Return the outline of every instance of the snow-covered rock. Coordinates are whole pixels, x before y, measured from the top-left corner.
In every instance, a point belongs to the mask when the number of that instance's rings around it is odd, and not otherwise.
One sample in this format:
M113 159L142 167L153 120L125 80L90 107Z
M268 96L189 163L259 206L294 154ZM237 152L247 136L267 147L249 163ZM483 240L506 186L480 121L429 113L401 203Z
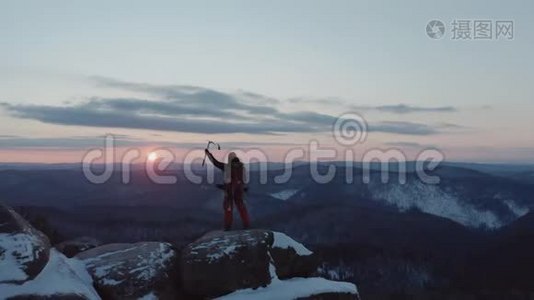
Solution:
M317 269L317 263L312 252L302 245L284 234L265 230L243 230L245 231L213 232L207 234L188 246L182 252L181 265L181 273L184 290L189 294L202 297L217 297L241 289L264 287L270 284L272 278L269 266L272 264L275 268L277 278L288 278L296 276L309 276Z
M59 252L54 249L50 251L49 261L38 275L34 278L22 284L0 284L0 299L81 299L92 300L100 299L92 284L92 279L86 270L84 263L76 259L69 259Z
M319 263L313 253L304 246L283 233L277 232L272 232L273 236L273 242L270 251L270 255L276 268L276 273L279 278L304 277L308 276L314 272L317 268Z
M333 281L318 277L310 278L293 278L285 280L280 280L277 276L276 267L271 262L270 269L271 282L267 286L255 289L250 288L235 291L231 293L218 298L218 300L246 300L250 299L261 300L269 300L273 299L282 300L305 299L318 299L325 300L329 299L344 300L359 299L359 295L356 287L353 283Z
M62 242L54 246L57 250L61 252L68 257L72 257L79 253L102 245L100 241L94 238L90 237L81 237Z
M151 242L143 242L134 244L110 244L98 247L80 253L75 257L82 260L93 278L97 289L102 296L108 299L135 299L154 294L163 298L172 296L176 287L172 276L177 256L176 252L169 243Z
M34 228L16 212L12 209L4 205L0 204L0 283L20 283L35 278L45 266L48 260L50 248L50 244L48 238L39 231Z
M270 280L268 269L270 259L268 249L272 241L272 236L268 231L255 230L241 231L211 232L185 247L182 251L180 270L183 287L186 293L202 297L216 297L243 288L255 288L269 284Z
M73 253L88 248L92 248L79 253L73 258L68 258L55 248L50 248L48 239L11 209L1 205L0 215L0 299L81 299L85 300L110 299L140 299L144 300L194 298L204 299L223 296L227 299L357 299L357 289L352 283L330 281L323 278L307 278L317 270L318 263L314 254L304 246L283 233L264 230L253 230L222 232L210 232L183 249L180 259L171 244L158 242L143 242L132 244L111 244L94 247L99 242L86 237L58 244L62 251Z

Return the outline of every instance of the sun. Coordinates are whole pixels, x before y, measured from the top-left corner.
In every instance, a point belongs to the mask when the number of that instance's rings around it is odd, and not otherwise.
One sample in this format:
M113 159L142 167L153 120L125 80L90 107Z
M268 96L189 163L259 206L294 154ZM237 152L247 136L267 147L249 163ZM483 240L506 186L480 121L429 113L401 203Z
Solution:
M157 153L155 152L150 152L147 157L148 160L151 161L155 161L158 157Z

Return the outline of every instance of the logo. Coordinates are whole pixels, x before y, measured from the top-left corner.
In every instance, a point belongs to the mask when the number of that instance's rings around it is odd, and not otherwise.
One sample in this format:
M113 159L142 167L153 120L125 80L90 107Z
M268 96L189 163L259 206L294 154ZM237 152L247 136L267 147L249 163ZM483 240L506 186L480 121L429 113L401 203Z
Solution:
M340 144L346 146L352 146L365 141L367 136L367 123L365 119L356 113L346 113L338 117L333 127L333 134L336 141Z
M426 32L429 37L433 39L440 39L444 36L445 32L445 27L444 23L438 20L432 20L427 24L426 28Z

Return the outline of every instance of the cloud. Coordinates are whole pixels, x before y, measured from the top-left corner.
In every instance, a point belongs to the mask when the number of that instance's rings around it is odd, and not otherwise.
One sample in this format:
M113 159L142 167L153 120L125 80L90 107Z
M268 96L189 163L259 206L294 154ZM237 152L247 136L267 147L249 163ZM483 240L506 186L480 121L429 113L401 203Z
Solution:
M373 110L390 113L397 114L422 113L447 113L456 112L459 110L456 108L451 106L431 107L426 107L414 106L403 104L398 104L396 105L392 105L370 106L355 106L354 108L358 110Z
M36 149L34 148L48 149L85 150L91 148L103 147L105 142L105 136L74 136L55 138L57 137L48 137L34 138L18 136L0 136L0 149ZM114 138L114 145L118 147L158 147L181 148L202 148L207 145L204 143L176 142L145 140L126 135L115 134L111 134ZM223 146L227 149L270 145L268 146L290 146L301 145L294 143L272 143L232 141L226 141Z
M76 136L56 138L55 137L41 138L34 138L18 136L0 136L0 149L36 148L51 148L74 149L85 149L95 147L102 147L104 142L104 136ZM139 145L142 143L147 143L125 135L113 135L118 146L132 146Z
M437 124L443 128L452 129L468 129L468 127L461 125L450 123L443 122L441 123Z
M437 134L441 132L442 126L433 126L419 123L390 121L380 122L381 123L373 124L369 125L369 131L382 132L410 135L426 135Z
M85 104L65 107L29 105L18 105L2 104L13 116L26 119L31 119L53 124L98 127L144 129L166 131L215 134L226 133L272 134L279 132L311 132L320 130L319 124L309 124L302 122L292 122L287 120L244 122L233 122L222 119L215 120L211 119L187 118L185 114L166 112L168 115L160 115L140 113L136 111L90 105ZM213 115L205 114L205 118Z
M277 112L272 106L274 99L250 92L226 93L207 88L187 85L154 85L142 83L130 83L102 77L91 77L98 85L106 87L117 88L130 91L146 93L155 96L161 97L181 106L189 107L190 106L198 108L212 110L212 109L223 110L236 110L243 111L255 114L266 114ZM266 105L261 103L268 103Z
M235 95L227 94L211 89L201 87L185 85L154 85L143 83L136 83L126 82L104 77L91 77L91 79L101 86L151 94L165 97L171 99L200 100L206 103L221 104L230 109L237 109L246 107L246 104L236 101ZM354 108L364 110L375 110L385 112L400 114L423 112L434 112L438 113L449 112L458 112L457 108L451 106L431 107L425 107L402 104L394 105L366 106L351 106ZM288 102L296 104L314 104L343 105L350 106L347 101L335 97L323 98L311 98L298 97L287 99ZM262 103L267 103L271 105L280 103L280 101L274 98L247 91L239 91L239 95L247 97L251 100Z
M327 98L304 98L291 98L287 100L289 103L302 105L309 104L331 106L333 105L346 108L350 110L365 111L377 111L386 113L399 114L424 113L448 113L459 112L458 108L451 106L444 106L432 107L416 106L404 104L370 106L354 105L345 100L333 97ZM488 109L490 108L484 107L483 109Z
M418 142L388 142L384 145L395 147L408 148L416 148L420 149L425 148L436 148L436 146L435 145L416 143Z
M330 132L337 116L305 110L290 112L281 112L276 105L281 101L255 93L239 91L234 93L224 92L202 87L182 85L159 85L125 82L107 78L95 77L91 79L101 86L121 89L144 94L143 97L117 98L89 98L85 102L55 106L0 103L0 104L11 116L54 124L111 128L125 128L205 134L225 134L234 133L257 134L276 134L318 132ZM429 125L420 123L387 121L369 124L369 131L408 135L423 135L438 134L448 128L440 125Z
M307 98L300 97L296 98L291 98L287 99L288 102L294 104L304 105L308 104L323 105L330 106L334 105L339 106L349 106L349 104L344 100L337 98L333 97L325 98Z

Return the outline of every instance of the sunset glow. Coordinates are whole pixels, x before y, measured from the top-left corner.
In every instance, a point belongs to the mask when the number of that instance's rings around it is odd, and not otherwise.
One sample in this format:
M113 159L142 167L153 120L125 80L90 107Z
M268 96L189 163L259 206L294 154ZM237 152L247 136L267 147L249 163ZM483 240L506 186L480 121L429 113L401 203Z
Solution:
M155 161L158 157L157 153L153 152L150 152L147 157L148 160L151 161Z

